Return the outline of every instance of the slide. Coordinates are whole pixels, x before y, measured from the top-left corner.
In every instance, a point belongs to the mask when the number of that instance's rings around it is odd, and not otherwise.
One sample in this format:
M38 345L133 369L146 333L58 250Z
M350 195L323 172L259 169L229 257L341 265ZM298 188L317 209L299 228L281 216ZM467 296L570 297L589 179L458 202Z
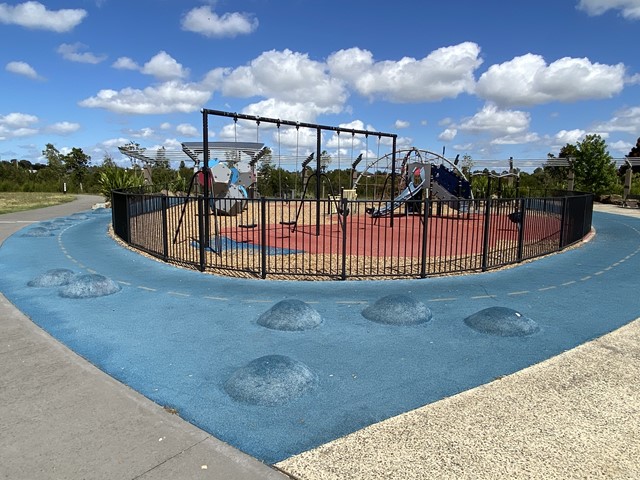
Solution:
M423 167L417 167L414 171L414 175L417 174L420 176L420 182L416 185L410 181L407 187L395 197L393 201L387 202L382 206L378 208L373 208L367 209L367 213L374 218L381 217L387 215L411 199L425 188L428 186L429 180Z

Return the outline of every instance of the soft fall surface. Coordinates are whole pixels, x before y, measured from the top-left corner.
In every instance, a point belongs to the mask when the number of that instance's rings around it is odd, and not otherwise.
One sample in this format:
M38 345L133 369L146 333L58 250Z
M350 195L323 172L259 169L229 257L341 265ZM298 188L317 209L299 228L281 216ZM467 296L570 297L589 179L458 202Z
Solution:
M41 327L106 372L217 437L266 462L275 463L375 423L478 386L544 360L624 325L638 316L639 303L621 300L637 298L637 285L629 280L639 271L640 220L595 213L596 239L576 249L510 269L486 274L418 280L355 282L285 282L221 278L171 267L126 250L109 238L106 231L110 218L107 211L57 221L53 236L28 236L29 226L6 240L0 251L0 290ZM80 275L97 275L122 287L113 293L85 298L67 298L60 294L63 286L31 287L27 283L52 269L69 269ZM322 318L313 329L277 330L258 324L259 317L284 299L303 301ZM489 307L500 307L536 323L530 334L518 336L497 335L470 328L464 320ZM369 320L361 313L386 297L401 299L404 318L411 318L411 312L429 321L392 323ZM229 380L243 378L250 383L229 388ZM262 388L270 401L256 400L256 392ZM283 394L296 385L296 395ZM253 392L244 396L233 395L236 391Z

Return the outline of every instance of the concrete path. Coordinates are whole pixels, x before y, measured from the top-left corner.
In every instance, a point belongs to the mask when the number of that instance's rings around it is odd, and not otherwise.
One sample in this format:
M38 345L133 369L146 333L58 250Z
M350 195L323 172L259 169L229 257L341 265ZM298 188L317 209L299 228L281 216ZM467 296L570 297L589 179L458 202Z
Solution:
M34 324L0 294L0 479L14 480L51 479L257 479L283 479L287 477L272 468L218 440L113 379L55 340ZM74 201L64 205L0 216L0 243L10 235L30 223L86 210L103 198L92 196L80 196Z

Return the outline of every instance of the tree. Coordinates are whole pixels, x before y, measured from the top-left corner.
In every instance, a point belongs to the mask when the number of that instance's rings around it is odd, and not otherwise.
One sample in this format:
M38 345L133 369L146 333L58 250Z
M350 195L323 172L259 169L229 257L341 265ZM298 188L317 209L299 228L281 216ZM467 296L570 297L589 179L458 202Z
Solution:
M116 167L116 164L113 158L110 153L105 153L104 158L103 156L102 166L106 168Z
M69 154L62 157L67 171L76 184L82 192L83 188L82 183L87 173L89 164L91 157L85 154L81 148L74 147Z
M617 182L615 163L607 150L606 142L600 135L594 134L586 136L582 142L578 142L576 146L576 155L573 161L573 167L575 174L577 189L594 193L596 195L601 195L609 191Z
M45 148L46 149L42 151L42 155L47 159L48 167L52 176L59 180L61 179L64 173L63 155L57 150L53 144L47 143Z

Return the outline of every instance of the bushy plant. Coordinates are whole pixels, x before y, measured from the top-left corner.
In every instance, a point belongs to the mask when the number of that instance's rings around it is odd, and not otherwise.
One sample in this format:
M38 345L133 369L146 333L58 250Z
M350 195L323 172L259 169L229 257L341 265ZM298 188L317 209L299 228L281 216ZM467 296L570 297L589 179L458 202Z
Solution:
M142 186L144 182L142 175L136 171L130 171L117 167L104 167L100 173L99 177L100 193L108 200L110 200L112 191L117 190L133 188Z

